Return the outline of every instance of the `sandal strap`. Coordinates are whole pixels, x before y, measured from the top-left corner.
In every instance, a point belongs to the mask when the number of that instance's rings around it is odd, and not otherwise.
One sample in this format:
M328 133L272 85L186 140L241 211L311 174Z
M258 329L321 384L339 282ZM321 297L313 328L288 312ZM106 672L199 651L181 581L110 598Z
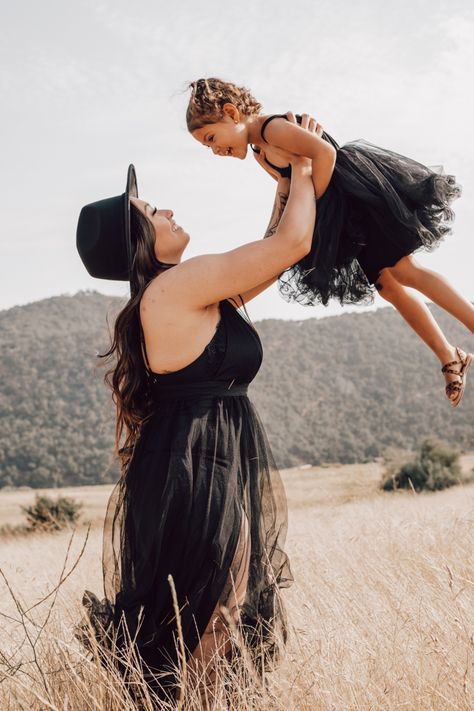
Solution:
M452 381L446 385L445 390L446 394L449 395L453 393L459 393L462 389L462 383L458 381Z
M442 368L442 372L445 374L447 373L460 376L462 377L463 376L466 365L464 362L459 370L453 370L449 368L443 369Z
M459 360L448 362L441 369L443 373L449 373L458 377L454 380L453 380L445 385L445 392L453 407L457 407L463 396L466 383L467 372L474 359L473 354L463 352L456 346L456 352L458 356ZM458 366L458 369L454 370L449 366Z
M468 358L465 353L464 359L459 348L456 346L456 351L458 355L458 359L445 363L441 369L442 373L458 374L462 374L466 366ZM460 366L460 372L451 370L450 367L456 365Z

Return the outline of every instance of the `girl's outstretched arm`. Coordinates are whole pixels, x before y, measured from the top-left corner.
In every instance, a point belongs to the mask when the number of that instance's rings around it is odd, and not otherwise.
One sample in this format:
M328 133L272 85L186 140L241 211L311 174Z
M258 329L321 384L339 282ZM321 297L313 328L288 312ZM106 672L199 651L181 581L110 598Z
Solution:
M318 199L323 195L330 181L336 160L336 151L334 147L315 133L308 131L296 124L281 118L275 118L265 127L265 140L272 146L294 154L309 157L312 161L312 177L316 195Z

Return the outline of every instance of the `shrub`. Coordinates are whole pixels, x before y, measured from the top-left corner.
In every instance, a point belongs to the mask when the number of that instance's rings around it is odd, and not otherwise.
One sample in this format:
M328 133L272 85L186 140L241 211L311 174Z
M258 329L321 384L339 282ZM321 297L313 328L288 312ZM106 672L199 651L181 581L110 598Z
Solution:
M0 526L0 537L5 538L9 537L13 537L30 533L31 529L25 524L19 524L15 525L9 524L4 524Z
M417 491L427 490L432 491L444 489L460 482L462 475L459 459L459 454L445 443L434 439L428 439L422 442L419 453L411 456L410 460L401 462L399 466L395 465L394 458L387 457L381 486L385 491L412 487Z
M403 467L414 459L414 454L411 450L407 450L395 447L389 447L385 450L381 460L383 464L383 471L381 487L386 490L391 490L397 488L396 482L400 471Z
M59 530L71 524L77 523L82 505L73 499L65 497L60 497L55 500L45 495L41 496L37 495L33 505L26 507L21 507L26 514L27 522L29 530L47 530L45 531Z

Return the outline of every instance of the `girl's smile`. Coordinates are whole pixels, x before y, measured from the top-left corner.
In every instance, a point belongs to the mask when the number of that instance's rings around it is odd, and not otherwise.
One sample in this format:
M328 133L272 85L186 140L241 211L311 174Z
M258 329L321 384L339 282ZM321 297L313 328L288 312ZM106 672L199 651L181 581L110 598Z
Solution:
M238 121L225 114L219 122L207 124L196 129L192 133L193 137L203 145L212 149L214 155L245 159L248 149L248 131L246 123L240 120Z

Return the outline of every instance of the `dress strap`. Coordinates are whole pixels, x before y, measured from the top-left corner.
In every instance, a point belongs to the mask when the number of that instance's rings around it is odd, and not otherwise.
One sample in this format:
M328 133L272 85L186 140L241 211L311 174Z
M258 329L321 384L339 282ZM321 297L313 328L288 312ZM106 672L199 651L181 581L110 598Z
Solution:
M244 301L241 294L237 294L237 295L241 303L240 306L235 299L231 297L224 301L231 301L235 304L237 308L242 308L245 314L245 319L241 314L237 314L247 322L250 327L255 331L256 331L255 327L249 315Z
M284 178L291 178L291 165L289 165L285 167L276 166L266 159L265 158L265 162L273 169L277 172Z
M264 132L267 126L270 122L276 118L283 118L288 121L286 114L276 114L268 117L267 118L262 125L261 129L260 130L261 139L267 143L269 142L265 140Z
M147 370L148 375L154 375L154 374L151 368L147 357L146 348L143 329L141 323L139 316L138 318L140 337L140 346L145 366L146 372Z
M244 301L241 295L242 294L237 294L238 297L241 303L239 304L233 297L229 297L226 301L231 301L235 304L237 308L240 308L242 306L246 313L245 301L244 303Z
M291 178L291 166L281 167L275 165L265 158L265 163L270 167L277 172L284 178ZM267 118L262 125L260 132L261 137L264 142L268 143L264 136L264 131L269 122L276 118L283 118L288 121L286 114L276 114L268 117ZM251 148L257 155L260 151L251 144Z
M265 160L266 163L283 177L291 178L291 165L283 168L276 166L266 159ZM268 143L264 136L265 129L269 122L276 118L281 118L288 120L287 114L276 114L268 117L267 118L262 125L260 132L261 137L264 142ZM321 138L330 143L336 150L339 150L339 145L330 135L323 131ZM302 115L296 113L295 117L298 124L301 124L302 119ZM260 152L252 146L251 145L252 150L257 153Z
M287 114L276 114L268 117L267 118L262 125L260 132L262 140L268 143L264 136L264 131L269 122L276 118L282 118L288 120ZM325 140L331 144L336 150L339 150L339 146L335 139L330 136L327 132L323 131L321 138ZM299 114L295 114L295 117L298 124L301 124L302 119L302 115ZM273 167L279 170L275 166L271 166ZM252 147L253 151L255 149Z
M250 324L253 328L255 328L247 311L246 306L243 299L240 294L238 295L242 303L242 306L248 320Z

